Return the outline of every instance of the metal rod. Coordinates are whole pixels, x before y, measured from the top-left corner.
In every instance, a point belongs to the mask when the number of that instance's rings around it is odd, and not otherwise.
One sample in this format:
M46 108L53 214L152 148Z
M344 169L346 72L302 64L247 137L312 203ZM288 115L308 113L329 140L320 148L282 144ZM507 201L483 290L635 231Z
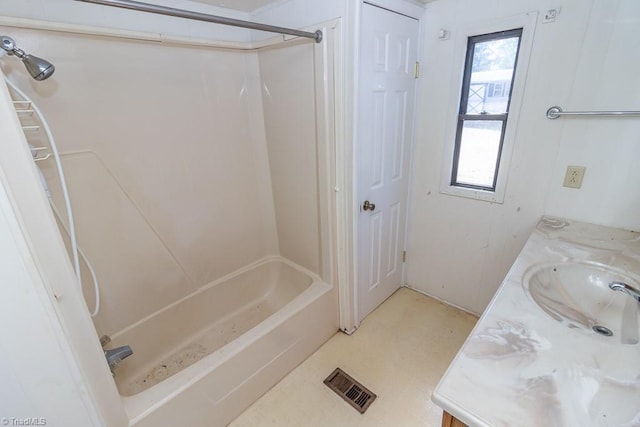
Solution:
M301 37L314 39L317 43L321 42L323 36L322 31L310 32L287 28L257 23L191 11L127 0L75 0L78 1L116 7L164 15L208 22L251 29L290 35Z
M628 116L633 116L640 115L640 111L563 111L561 107L557 106L553 106L547 110L546 117L549 119L556 119L562 116Z

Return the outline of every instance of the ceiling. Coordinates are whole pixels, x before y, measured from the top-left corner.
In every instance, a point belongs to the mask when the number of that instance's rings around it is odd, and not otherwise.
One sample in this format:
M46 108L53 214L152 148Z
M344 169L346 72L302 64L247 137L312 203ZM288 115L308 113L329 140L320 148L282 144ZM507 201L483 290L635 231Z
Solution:
M280 0L190 0L200 3L232 9L245 12L251 12L262 7L268 4L273 3ZM422 4L426 4L435 0L413 0Z
M278 0L190 0L196 2L220 7L224 7L230 9L246 12L251 12L268 4L273 3Z

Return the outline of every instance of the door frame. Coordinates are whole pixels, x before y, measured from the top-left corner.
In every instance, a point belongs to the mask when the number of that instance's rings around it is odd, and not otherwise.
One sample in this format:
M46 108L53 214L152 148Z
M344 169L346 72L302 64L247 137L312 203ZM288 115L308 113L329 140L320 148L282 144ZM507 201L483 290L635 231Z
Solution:
M338 193L337 208L337 224L338 238L337 245L340 318L340 329L349 335L359 327L360 321L358 314L358 274L357 261L358 257L357 232L359 208L357 166L356 154L358 143L359 85L361 16L364 3L404 15L417 20L419 27L418 31L417 60L421 61L421 42L425 32L423 26L426 9L408 0L358 0L348 2L347 11L347 27L345 34L350 42L345 44L345 79L343 83L344 93L349 94L344 101L344 111L348 113L343 124L344 137L337 140L345 141L343 149L338 155L343 158L338 160L338 164L342 165L342 171L337 171L342 178L344 191L340 192L339 186L335 187ZM412 134L409 143L409 153L414 151L415 129L420 79L417 79L414 91L414 115L411 119ZM404 233L406 243L412 184L413 161L410 160L407 208L407 217ZM405 269L402 265L402 284L405 284Z

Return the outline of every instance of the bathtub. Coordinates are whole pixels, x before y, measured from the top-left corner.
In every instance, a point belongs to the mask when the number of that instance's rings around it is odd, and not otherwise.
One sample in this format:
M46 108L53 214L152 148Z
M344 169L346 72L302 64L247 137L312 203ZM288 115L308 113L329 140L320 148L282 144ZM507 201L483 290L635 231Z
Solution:
M337 302L334 289L313 273L281 257L268 257L208 285L114 335L107 349L129 344L135 353L120 363L115 370L115 382L132 426L222 426L227 424L301 362L338 330Z

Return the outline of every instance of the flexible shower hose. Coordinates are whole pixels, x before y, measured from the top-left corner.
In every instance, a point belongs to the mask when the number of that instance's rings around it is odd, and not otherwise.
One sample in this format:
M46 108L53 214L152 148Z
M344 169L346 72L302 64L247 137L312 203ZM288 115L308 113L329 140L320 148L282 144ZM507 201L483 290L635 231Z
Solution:
M99 313L100 305L100 299L99 284L93 268L87 258L78 246L76 235L72 209L63 169L58 150L52 133L44 116L34 102L5 76L5 82L18 94L26 101L30 103L31 107L38 117L43 127L48 138L56 165L64 199L67 215L68 229L63 220L60 213L52 199L41 170L36 166L41 175L43 186L49 200L49 203L54 213L65 231L69 236L74 269L80 285L80 290L83 294L81 273L79 255L83 258L89 270L93 280L95 297L93 313L92 311L90 316L94 317Z

